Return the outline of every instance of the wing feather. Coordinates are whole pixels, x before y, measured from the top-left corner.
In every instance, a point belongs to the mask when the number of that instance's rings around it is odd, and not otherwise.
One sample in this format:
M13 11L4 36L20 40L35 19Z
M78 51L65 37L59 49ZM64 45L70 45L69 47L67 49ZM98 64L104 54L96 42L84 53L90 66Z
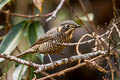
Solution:
M54 30L58 28L55 28L57 27L53 28L43 35L41 36L39 40L34 43L31 47L32 47L37 44L40 44L48 41L54 39L54 38L56 35L57 34L58 34L57 30Z

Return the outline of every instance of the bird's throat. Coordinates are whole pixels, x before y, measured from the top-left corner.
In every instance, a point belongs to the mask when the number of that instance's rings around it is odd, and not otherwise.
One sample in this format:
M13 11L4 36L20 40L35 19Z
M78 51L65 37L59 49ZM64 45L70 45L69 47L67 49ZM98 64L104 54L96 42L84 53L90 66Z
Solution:
M73 33L75 29L70 28L72 29L70 29L64 33L69 36L70 39L72 39L73 35Z

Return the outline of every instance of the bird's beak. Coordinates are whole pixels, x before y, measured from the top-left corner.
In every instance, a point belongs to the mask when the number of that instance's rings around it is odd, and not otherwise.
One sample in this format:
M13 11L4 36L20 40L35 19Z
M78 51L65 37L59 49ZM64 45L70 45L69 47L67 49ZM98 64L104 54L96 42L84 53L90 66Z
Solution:
M78 24L76 27L77 28L82 27L82 26Z

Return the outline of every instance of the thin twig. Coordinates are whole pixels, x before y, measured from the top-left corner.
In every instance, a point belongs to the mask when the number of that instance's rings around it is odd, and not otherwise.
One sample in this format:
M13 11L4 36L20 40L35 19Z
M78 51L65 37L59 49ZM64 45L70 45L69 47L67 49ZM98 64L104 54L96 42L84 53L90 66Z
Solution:
M90 24L91 24L91 27L98 35L99 33L94 23L92 23L94 22L89 20L91 19L89 19L87 11L83 2L81 1L83 0L79 0L79 2L82 8L84 13L85 13L85 15L87 18Z
M104 58L106 59L109 66L111 70L111 72L112 80L114 80L114 69L111 62L110 61L109 57Z
M4 73L0 76L0 80L4 80L3 79L7 74L8 73Z
M84 34L86 35L82 36L78 42L78 43L76 47L76 51L78 55L82 55L81 54L79 51L79 45L84 38L88 36L91 37L93 36L89 34Z
M40 65L34 63L21 59L14 57L16 56L11 56L6 54L0 53L0 58L4 58L8 60L17 62L28 66L36 68L40 67Z
M65 1L66 0L61 0L59 4L55 10L53 12L51 16L46 19L46 22L49 22L50 20L54 20L56 17L57 12L61 9L63 4Z
M105 39L109 39L110 38L114 28L116 27L113 26L110 30L110 32L107 38Z
M100 71L100 72L107 73L108 73L108 71L100 66L96 63L94 62L96 61L93 61L85 60L86 64L91 66L92 67L93 67Z
M70 8L72 13L80 22L83 26L84 28L85 26L85 30L86 29L88 33L92 35L92 34L87 27L82 21L78 15L76 14L75 13L75 12L72 6L69 1L70 0L67 0L67 2Z
M12 16L14 16L26 18L37 18L44 17L48 17L46 21L47 21L47 22L56 17L57 12L61 9L62 6L65 1L66 0L61 0L61 1L57 8L53 11L49 13L41 15L39 14L31 15L27 15L21 14L10 12L8 14L8 11L2 10L0 8L0 12L11 15ZM49 16L50 16L50 17L49 18Z
M116 0L112 0L113 8L113 14L114 18L117 18L116 12L117 14L116 4Z
M10 10L7 11L8 14L6 14L6 23L5 32L8 33L8 32L11 27L11 21Z
M46 72L41 72L41 74L45 76L48 76L51 75ZM56 79L51 77L50 80L56 80Z
M118 35L120 39L120 31L117 26L116 24L112 23L112 24L115 28L118 34Z
M0 12L7 14L10 14L12 16L20 17L27 18L34 18L47 17L51 15L52 13L52 12L45 14L41 15L39 14L31 15L27 15L16 13L10 12L8 13L8 11L2 10L0 8Z
M78 55L82 55L81 54L79 50L79 44L84 38L88 36L91 37L93 36L89 34L86 34L82 36L78 42L78 45L76 45L76 51ZM78 64L80 64L81 59L80 61L79 59Z

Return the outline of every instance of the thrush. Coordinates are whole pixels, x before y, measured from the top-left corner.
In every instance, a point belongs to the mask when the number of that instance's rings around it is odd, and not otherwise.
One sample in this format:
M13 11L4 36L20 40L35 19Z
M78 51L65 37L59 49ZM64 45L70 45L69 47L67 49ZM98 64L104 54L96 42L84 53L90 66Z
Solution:
M75 29L80 27L80 25L79 25L75 22L71 20L68 20L61 22L58 26L53 28L47 32L42 36L40 38L37 42L28 49L22 52L22 53L17 56L18 57L19 57L26 54L33 53L38 53L47 54L51 54L60 53L63 49L67 47L67 45L62 45L62 43L70 43L71 40L73 36L73 31L74 33Z

